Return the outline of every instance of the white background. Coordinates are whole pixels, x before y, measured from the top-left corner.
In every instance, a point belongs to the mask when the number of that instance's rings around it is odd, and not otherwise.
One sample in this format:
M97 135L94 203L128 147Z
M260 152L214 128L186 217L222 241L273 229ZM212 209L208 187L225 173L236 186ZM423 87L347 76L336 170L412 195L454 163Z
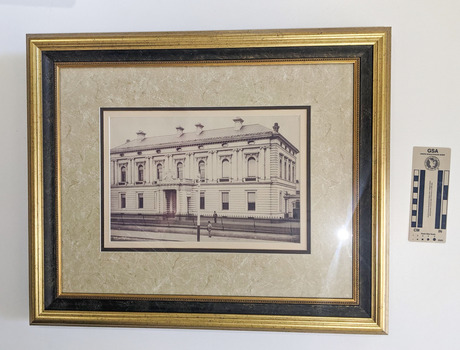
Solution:
M457 0L347 0L239 0L235 1L197 0L117 1L99 0L0 0L0 147L2 151L0 162L0 349L201 349L452 349L456 349L460 340L457 321L460 310L459 249L458 220L460 188L458 165L460 155L459 120L460 70L458 64L460 49L460 31L458 27L460 4ZM26 98L25 33L67 32L152 31L340 27L353 27L357 26L391 26L393 30L392 55L390 269L390 335L382 336L193 330L62 327L28 326L28 298ZM411 243L407 241L410 203L411 153L414 145L452 147L452 171L446 244Z

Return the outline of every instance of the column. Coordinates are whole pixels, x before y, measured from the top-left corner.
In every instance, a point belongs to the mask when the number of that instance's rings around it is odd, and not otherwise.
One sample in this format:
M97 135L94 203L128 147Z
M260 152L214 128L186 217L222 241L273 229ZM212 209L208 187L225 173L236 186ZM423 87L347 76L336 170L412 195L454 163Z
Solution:
M146 165L145 174L145 179L146 183L150 184L151 180L150 175L150 157L149 155L146 159L145 167Z
M285 179L286 169L286 160L284 156L281 157L282 161L282 174L281 178L284 179Z
M118 161L114 161L113 173L114 179L114 184L117 184L118 182Z
M195 171L195 157L193 151L190 155L190 177L192 180L196 180L197 176L196 172Z
M234 180L236 180L237 176L237 161L236 156L237 154L235 149L232 150L231 166L232 172L231 172L233 181Z
M269 160L267 160L267 147L263 147L263 152L264 172L264 179L265 181L268 177L268 175L269 167L268 169Z
M263 179L264 175L264 164L263 151L263 147L260 147L259 152L257 159L258 163L258 180Z
M209 173L209 178L212 183L214 180L214 173L213 168L214 158L213 160L214 155L214 151L209 151L208 161L206 165L206 177L207 175L207 178Z
M127 170L127 180L128 184L131 184L132 182L132 160L130 159L128 159Z
M217 180L219 178L219 174L218 170L219 164L217 152L217 150L214 154L213 170L214 174L214 178Z
M153 183L155 178L154 160L154 159L153 155L149 160L150 166L150 177L151 183Z
M240 179L243 179L244 175L244 168L245 170L244 163L244 158L243 149L240 149L239 155L240 171Z
M136 178L136 164L135 159L133 159L131 160L132 168L132 183L134 184L136 180L137 176Z
M237 148L234 152L235 157L234 162L235 160L235 169L236 167L235 174L236 174L235 177L236 180L239 181L239 172L241 167L241 163L239 161L239 153L240 149Z
M114 175L113 168L114 170L114 161L112 160L110 160L110 166L109 170L110 176L110 181L111 185L114 185L115 184Z
M113 174L114 184L117 184L118 182L118 161L114 161L113 164Z

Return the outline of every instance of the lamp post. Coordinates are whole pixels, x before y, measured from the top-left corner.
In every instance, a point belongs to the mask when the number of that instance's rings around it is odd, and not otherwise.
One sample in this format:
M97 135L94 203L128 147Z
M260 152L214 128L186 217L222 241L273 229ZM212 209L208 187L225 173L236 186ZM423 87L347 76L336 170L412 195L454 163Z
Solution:
M197 197L196 201L197 205L197 242L200 242L200 177L198 174L197 179Z

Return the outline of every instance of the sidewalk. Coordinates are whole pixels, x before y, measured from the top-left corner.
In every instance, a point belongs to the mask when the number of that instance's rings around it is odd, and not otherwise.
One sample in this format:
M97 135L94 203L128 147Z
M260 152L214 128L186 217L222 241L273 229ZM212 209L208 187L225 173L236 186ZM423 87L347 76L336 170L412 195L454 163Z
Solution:
M111 234L114 240L125 241L183 241L188 242L193 241L197 241L197 232L196 227L183 227L131 226L120 226L112 225ZM205 241L209 240L218 241L259 241L290 242L299 242L299 235L294 235L267 233L261 233L221 230L212 230L212 237L209 239L206 226L202 226L200 232L200 241Z

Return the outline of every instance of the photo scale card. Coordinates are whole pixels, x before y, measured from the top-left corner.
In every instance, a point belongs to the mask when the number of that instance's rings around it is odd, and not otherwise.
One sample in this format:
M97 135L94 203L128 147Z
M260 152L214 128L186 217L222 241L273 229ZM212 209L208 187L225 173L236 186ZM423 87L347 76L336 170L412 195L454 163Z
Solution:
M411 210L411 216L409 232L409 241L416 242L421 242L444 243L446 239L447 216L450 173L450 162L451 152L450 148L438 148L414 147L413 152L412 177Z

